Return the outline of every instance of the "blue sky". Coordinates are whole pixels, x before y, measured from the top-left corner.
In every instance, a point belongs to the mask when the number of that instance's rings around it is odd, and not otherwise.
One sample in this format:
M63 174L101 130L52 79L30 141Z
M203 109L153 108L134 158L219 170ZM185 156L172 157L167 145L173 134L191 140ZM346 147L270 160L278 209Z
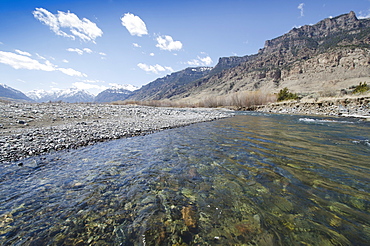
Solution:
M263 48L265 41L284 34L294 27L316 23L322 19L354 11L358 17L367 18L370 13L370 0L303 0L273 1L261 0L257 1L241 0L186 0L182 1L152 0L143 1L103 0L0 0L0 82L25 92L35 89L50 90L54 88L64 89L74 87L85 89L95 94L104 89L116 84L129 84L140 86L171 73L191 66L216 66L219 57L232 56L241 56L258 53L258 49Z

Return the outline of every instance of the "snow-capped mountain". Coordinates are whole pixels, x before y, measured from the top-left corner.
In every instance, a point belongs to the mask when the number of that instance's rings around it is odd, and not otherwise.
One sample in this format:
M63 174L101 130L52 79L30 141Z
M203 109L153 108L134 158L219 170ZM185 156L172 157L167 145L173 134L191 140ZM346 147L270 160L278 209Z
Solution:
M54 89L50 91L40 90L33 90L29 92L26 93L26 95L37 102L62 101L65 102L73 103L82 102L90 102L94 101L94 95L93 95L86 91L75 88L70 88L68 89Z
M121 101L126 99L131 95L133 91L140 89L132 85L119 85L117 84L112 87L101 92L95 97L95 102L97 102L101 103L106 102Z
M134 91L139 89L140 88L133 85L127 84L123 85L117 84L110 84L112 87L109 89L121 89L130 91Z
M32 99L28 97L23 93L22 92L8 86L4 84L0 84L0 98L7 100L15 100L28 101L32 101Z
M37 102L41 101L39 100L46 97L52 92L48 92L44 90L39 90L35 89L37 90L33 90L25 93L27 96Z

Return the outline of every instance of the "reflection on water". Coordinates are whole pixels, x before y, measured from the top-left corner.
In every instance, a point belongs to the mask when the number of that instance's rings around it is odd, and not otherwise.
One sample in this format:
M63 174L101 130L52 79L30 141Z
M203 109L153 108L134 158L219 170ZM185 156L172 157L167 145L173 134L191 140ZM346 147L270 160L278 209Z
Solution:
M5 245L262 245L368 245L370 238L370 168L369 123L346 119L253 114L247 114L214 122L203 123L144 136L108 142L68 152L59 152L25 161L23 167L12 166L0 166L0 244Z

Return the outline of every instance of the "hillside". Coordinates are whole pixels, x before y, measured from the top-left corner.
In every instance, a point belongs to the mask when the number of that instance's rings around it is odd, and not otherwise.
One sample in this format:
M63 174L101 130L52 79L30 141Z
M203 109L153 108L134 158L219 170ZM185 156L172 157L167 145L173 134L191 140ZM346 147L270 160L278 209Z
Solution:
M184 98L199 99L212 96L229 94L233 92L261 90L265 92L277 92L286 86L292 91L304 95L334 95L361 82L370 82L370 19L357 19L354 11L340 16L323 20L314 25L306 25L299 28L294 28L286 34L265 42L264 48L259 50L257 54L241 57L220 58L218 63L214 68L203 75L193 76L186 73L187 69L157 80L145 86L140 90L136 91L135 95L132 99L138 100L147 99L180 99ZM179 74L181 78L181 83L178 79Z
M109 88L101 92L95 97L94 101L100 103L110 102L117 101L121 101L125 100L130 96L132 95L133 91L137 90L138 88L131 85L118 85L111 88Z
M162 78L157 79L149 84L143 86L141 89L134 91L132 95L128 97L128 100L158 100L163 99L170 98L186 93L186 86L187 84L205 76L209 74L212 68L208 67L197 67L195 68L187 68L181 71L173 73Z
M32 102L33 100L20 91L19 91L4 84L0 84L0 99L4 100L15 101L25 101Z

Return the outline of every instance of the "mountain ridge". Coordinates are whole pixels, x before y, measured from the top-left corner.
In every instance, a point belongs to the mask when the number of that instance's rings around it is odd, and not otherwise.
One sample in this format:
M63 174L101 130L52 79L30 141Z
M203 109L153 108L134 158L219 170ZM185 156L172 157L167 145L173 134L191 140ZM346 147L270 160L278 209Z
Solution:
M121 101L125 100L131 95L132 95L135 90L140 89L131 85L116 85L112 87L105 90L101 92L94 98L94 102L101 103L111 102L116 101Z
M85 91L86 90L82 90L75 88L69 88L67 89L58 89L49 91L41 90L33 90L26 93L26 95L34 100L34 101L39 102L60 101L72 103L87 102L91 102L93 101L95 97L91 94Z
M31 102L33 101L32 99L28 97L22 92L4 84L1 84L0 82L0 99L6 100L10 100Z
M138 90L134 91L132 95L128 97L128 100L156 100L167 99L186 92L181 89L187 84L193 81L203 77L207 75L213 69L210 67L189 67L177 72L171 73L171 74L161 78L159 78L143 86Z
M200 99L206 96L224 95L232 92L262 90L268 93L275 93L283 87L291 88L296 92L304 94L317 93L324 87L328 90L332 90L338 92L361 81L368 82L370 74L369 66L370 30L370 19L358 19L353 11L349 13L332 18L326 18L313 25L306 25L299 28L294 28L287 33L266 42L264 47L255 54L233 59L241 62L228 68L218 71L198 80L188 84L183 88L187 93L179 94L171 99L193 98Z

